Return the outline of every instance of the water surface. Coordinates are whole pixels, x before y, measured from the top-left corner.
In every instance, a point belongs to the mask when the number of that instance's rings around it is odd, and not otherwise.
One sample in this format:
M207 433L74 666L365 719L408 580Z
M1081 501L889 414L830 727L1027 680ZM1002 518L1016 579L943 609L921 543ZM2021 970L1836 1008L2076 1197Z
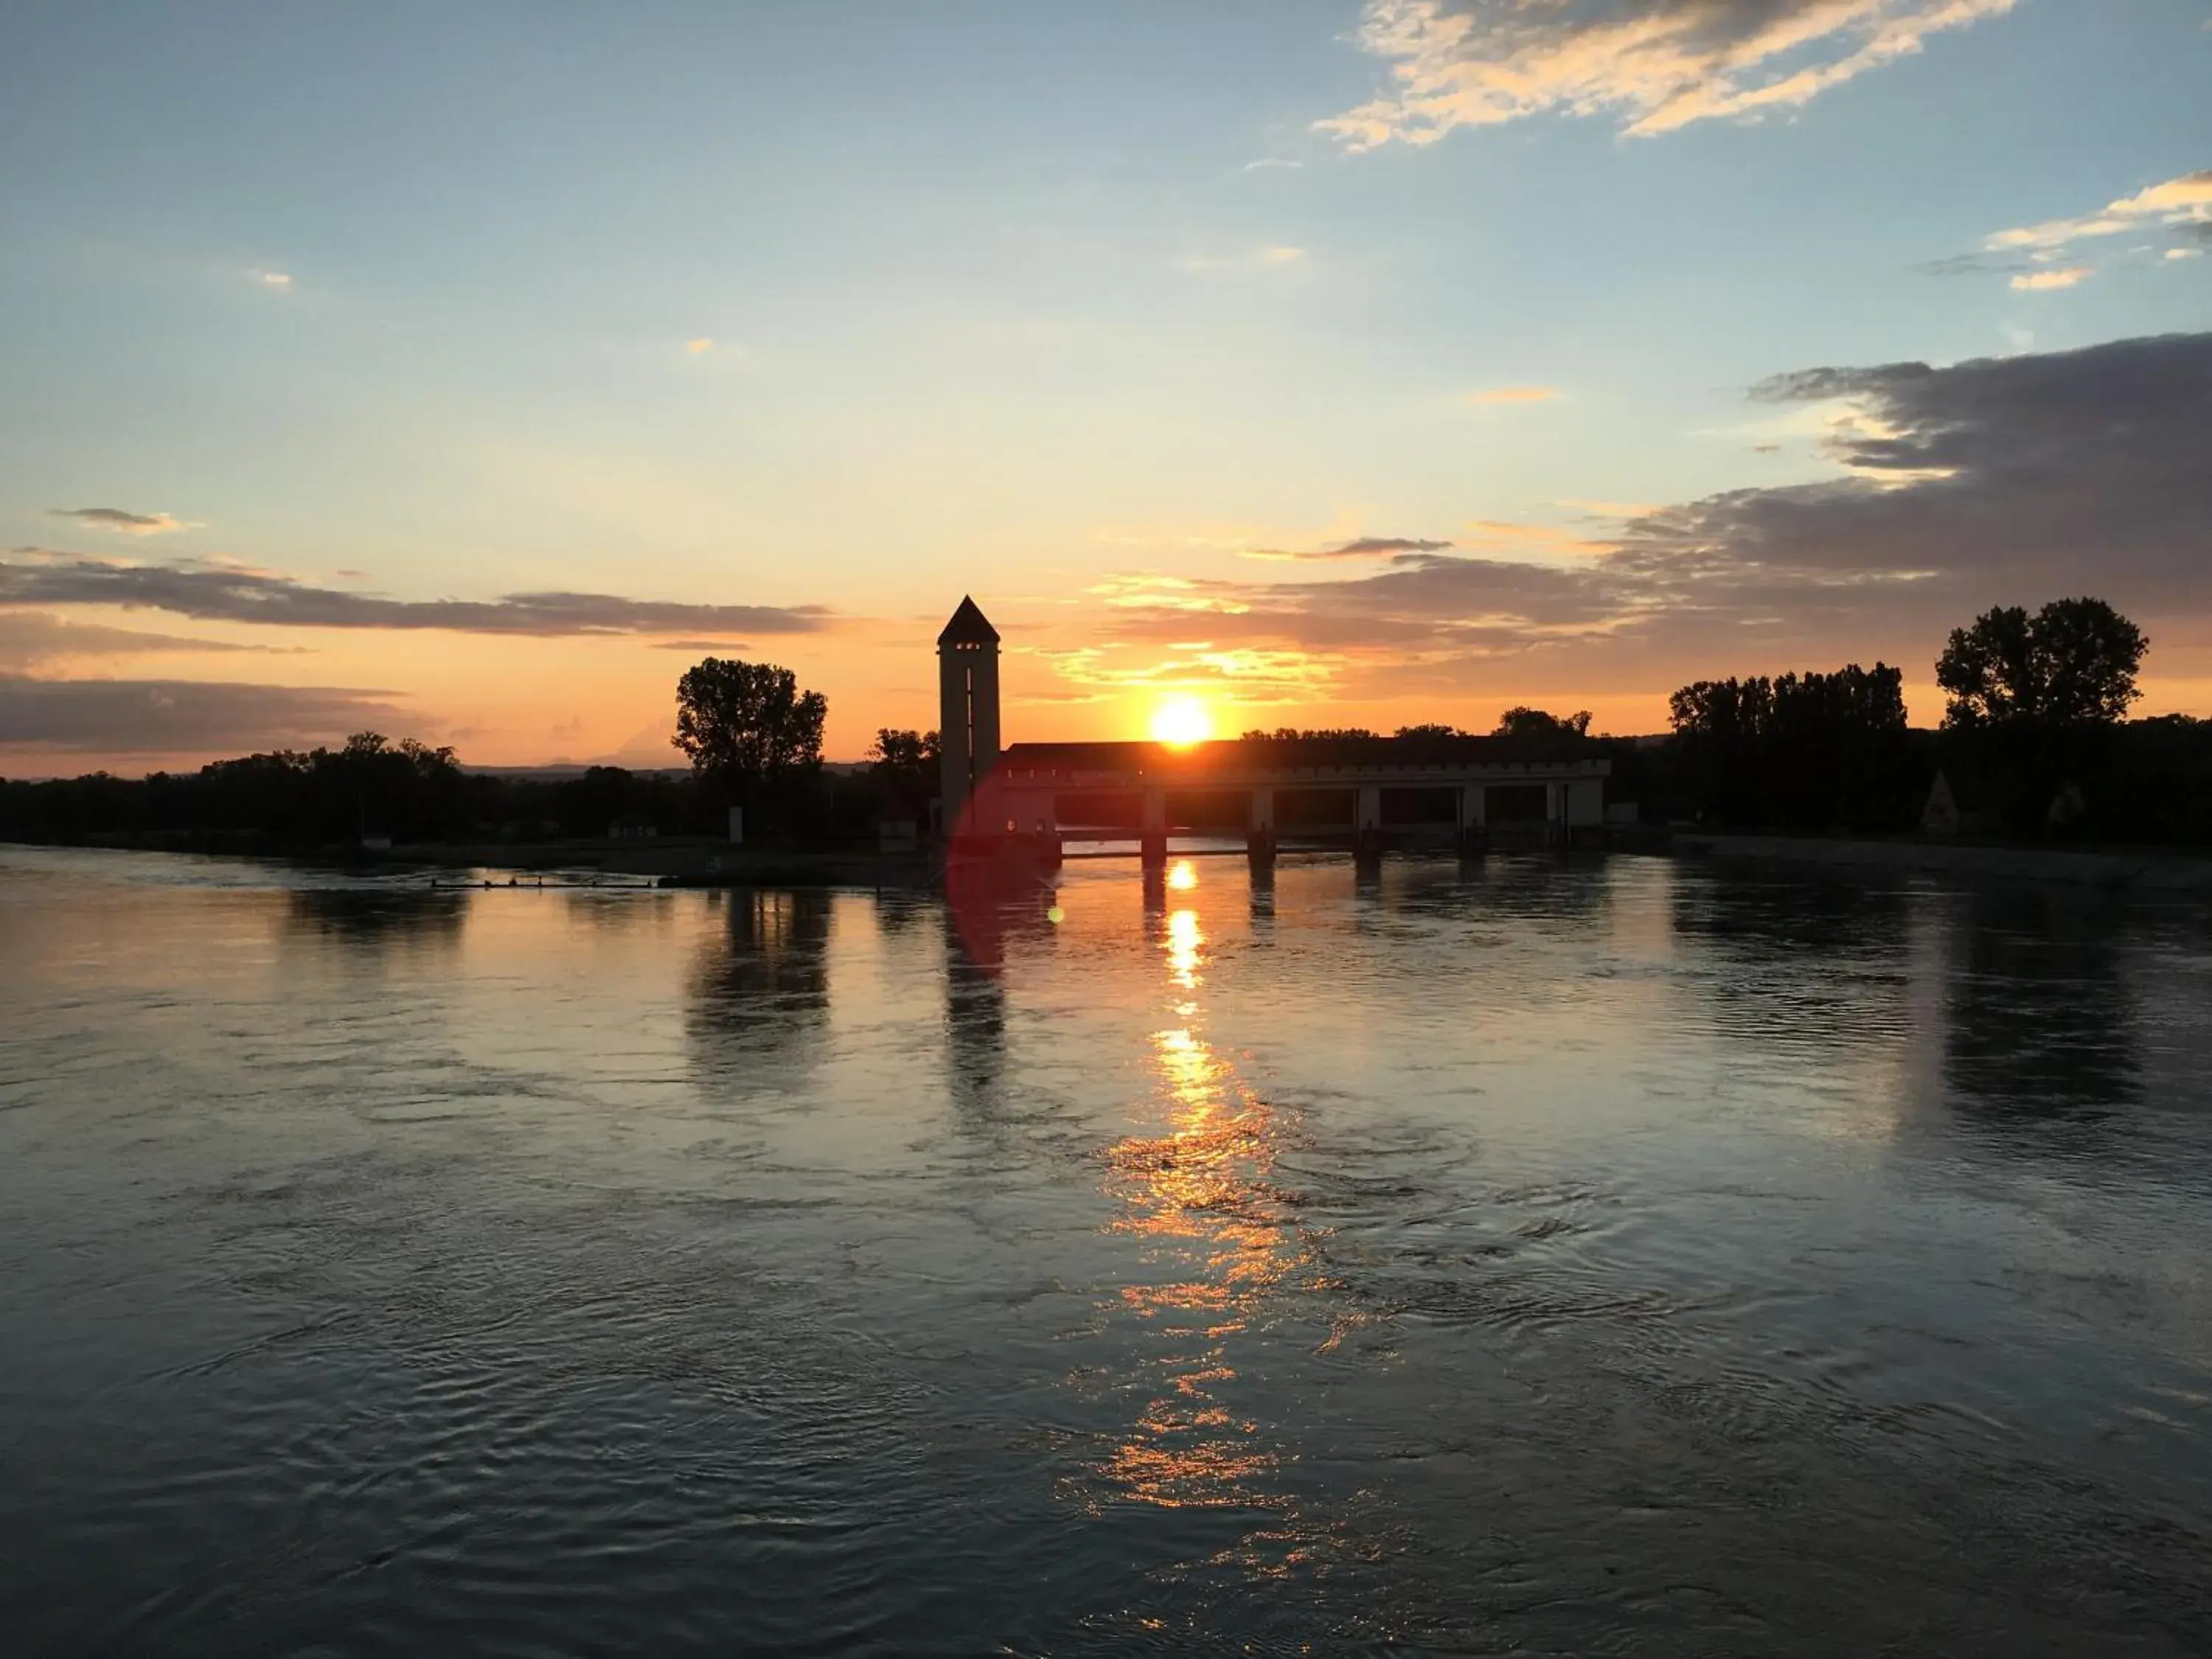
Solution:
M429 890L239 863L0 848L0 1612L11 1651L73 1653L2202 1653L2212 1648L2211 915L2069 890L1709 868L1659 860L1287 861L1258 890L1240 860L1194 860L1149 888L1127 865L1072 866L1056 889L959 908L909 894Z

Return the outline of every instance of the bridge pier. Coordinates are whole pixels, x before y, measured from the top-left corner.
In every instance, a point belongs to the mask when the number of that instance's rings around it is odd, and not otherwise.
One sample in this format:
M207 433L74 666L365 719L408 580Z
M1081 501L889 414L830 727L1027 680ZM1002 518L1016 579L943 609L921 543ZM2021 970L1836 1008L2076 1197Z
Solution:
M1247 847L1248 857L1255 870L1272 866L1277 849L1274 815L1274 797L1273 789L1255 788L1249 796Z
M1356 791L1354 847L1356 857L1364 860L1379 860L1384 847L1382 807L1382 792L1379 786L1360 786Z
M1480 858L1487 852L1487 835L1483 785L1478 783L1462 786L1457 791L1457 847L1462 858Z
M1139 842L1141 861L1147 870L1164 868L1167 859L1167 805L1164 788L1146 788L1142 796Z

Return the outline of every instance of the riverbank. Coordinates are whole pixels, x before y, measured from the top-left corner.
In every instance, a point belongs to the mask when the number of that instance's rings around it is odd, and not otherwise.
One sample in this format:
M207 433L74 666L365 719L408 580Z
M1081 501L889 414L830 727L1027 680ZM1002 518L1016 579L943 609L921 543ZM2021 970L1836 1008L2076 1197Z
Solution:
M391 847L284 848L247 836L109 836L76 842L0 842L0 845L118 853L152 853L258 860L384 874L416 871L496 870L537 875L584 872L645 878L672 886L926 887L937 883L942 873L927 851L890 854L862 849L801 850L737 847L720 839L678 837L623 840L586 839L530 842L406 843Z
M1692 833L1678 831L1672 837L1672 850L1685 855L1894 869L1938 871L2007 878L2163 891L2212 891L2212 858L2172 853L2130 853L2018 848L1961 843Z
M379 867L484 868L532 872L586 870L653 878L665 885L919 887L933 884L939 876L934 862L922 851L893 854L857 849L809 850L745 848L705 838L656 838L646 840L502 844L404 846L362 853L359 860Z

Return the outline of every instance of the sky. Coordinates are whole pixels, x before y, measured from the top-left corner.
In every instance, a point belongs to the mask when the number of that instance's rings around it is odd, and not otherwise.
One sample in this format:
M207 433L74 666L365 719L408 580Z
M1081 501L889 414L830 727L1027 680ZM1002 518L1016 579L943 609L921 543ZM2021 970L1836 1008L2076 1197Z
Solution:
M1916 722L1941 719L1932 665L1948 631L1988 608L2094 592L2149 634L2141 712L2212 714L2212 3L2205 0L1255 0L1083 7L988 1L508 6L17 5L0 21L0 775L143 771L376 730L453 745L465 763L672 764L673 684L702 655L777 661L828 696L830 756L860 757L878 727L934 725L934 635L969 592L1002 631L1008 739L1142 736L1164 700L1197 698L1217 729L1446 722L1484 731L1511 704L1593 711L1599 731L1663 731L1668 693L1690 680L1885 660L1902 666Z

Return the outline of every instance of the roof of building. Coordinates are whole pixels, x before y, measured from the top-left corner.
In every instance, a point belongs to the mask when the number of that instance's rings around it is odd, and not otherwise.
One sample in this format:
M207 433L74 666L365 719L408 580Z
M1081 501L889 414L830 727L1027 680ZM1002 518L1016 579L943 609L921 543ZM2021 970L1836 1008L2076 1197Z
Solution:
M940 647L949 644L997 644L1001 637L969 595L964 597L940 634L937 642Z

